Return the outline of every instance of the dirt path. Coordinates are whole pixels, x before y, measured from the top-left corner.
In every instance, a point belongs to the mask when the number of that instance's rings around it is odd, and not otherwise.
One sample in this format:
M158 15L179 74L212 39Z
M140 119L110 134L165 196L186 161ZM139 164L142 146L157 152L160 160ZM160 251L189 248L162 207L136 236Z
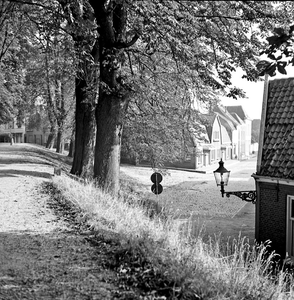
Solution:
M33 299L118 299L118 288L115 284L115 273L104 268L106 248L106 244L101 241L101 247L92 247L88 240L87 233L81 234L72 228L70 224L58 217L48 205L50 201L49 196L42 193L41 186L43 182L48 182L53 174L55 161L49 151L47 157L33 152L29 145L24 146L0 144L0 300Z

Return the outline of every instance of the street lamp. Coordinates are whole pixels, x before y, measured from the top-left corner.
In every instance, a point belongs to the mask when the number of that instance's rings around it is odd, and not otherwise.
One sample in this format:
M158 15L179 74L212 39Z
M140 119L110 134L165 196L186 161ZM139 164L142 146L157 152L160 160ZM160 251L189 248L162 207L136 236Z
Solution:
M221 193L223 198L225 194L228 198L230 195L234 195L240 198L244 201L250 202L254 204L256 203L256 191L243 191L225 192L224 187L228 185L228 184L230 173L224 166L224 161L223 163L222 158L219 162L219 166L218 169L213 172L214 174L217 186L221 186Z

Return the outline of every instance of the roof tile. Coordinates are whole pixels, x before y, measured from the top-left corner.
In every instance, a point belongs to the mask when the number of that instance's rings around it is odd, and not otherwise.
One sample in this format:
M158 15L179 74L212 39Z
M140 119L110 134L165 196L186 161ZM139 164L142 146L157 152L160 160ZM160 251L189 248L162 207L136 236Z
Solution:
M261 175L279 178L294 179L294 78L284 78L282 79L277 79L269 81L269 88L266 111L264 139L262 154L262 160L259 174Z

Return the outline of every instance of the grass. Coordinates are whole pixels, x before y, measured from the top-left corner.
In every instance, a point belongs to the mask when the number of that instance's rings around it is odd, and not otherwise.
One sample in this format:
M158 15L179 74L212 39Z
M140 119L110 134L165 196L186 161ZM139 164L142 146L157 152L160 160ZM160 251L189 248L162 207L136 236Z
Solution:
M198 237L187 227L184 235L172 218L161 215L159 207L150 207L155 211L150 219L150 213L146 213L146 202L140 200L139 186L134 188L134 182L128 186L126 177L123 182L125 192L116 200L97 188L90 182L83 184L64 176L53 177L53 184L58 201L70 203L73 208L78 211L77 215L80 222L85 222L92 230L105 230L117 234L120 240L119 247L111 250L116 260L112 267L117 271L119 280L124 287L132 286L138 288L138 293L143 294L149 299L273 299L278 300L294 298L293 279L291 274L284 271L280 271L275 268L275 254L267 251L269 245L250 245L245 237L229 240L224 244L219 236L211 237L205 242L202 238L200 229Z

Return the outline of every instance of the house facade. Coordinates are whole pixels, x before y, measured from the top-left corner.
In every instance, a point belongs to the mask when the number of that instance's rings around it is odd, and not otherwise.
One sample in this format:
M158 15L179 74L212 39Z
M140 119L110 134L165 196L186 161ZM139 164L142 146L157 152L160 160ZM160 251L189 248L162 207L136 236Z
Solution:
M12 137L15 143L30 143L42 145L45 145L48 138L49 133L47 129L42 127L38 128L34 128L30 129L25 125L25 121L21 122L17 121L17 117L14 120L8 123L0 125L0 143L9 143Z
M203 151L197 151L198 160L196 159L198 163L195 166L196 169L218 162L222 158L223 160L238 159L245 159L251 155L251 121L241 106L232 106L222 107L218 106L210 113L202 116L203 117L207 132L207 138L208 142L203 142L199 141L200 147L197 147Z
M249 154L250 156L251 146L252 122L252 121L248 116L242 106L227 106L226 109L230 115L232 115L239 124L239 133L240 135L238 148L239 154L239 156L242 160L242 157L247 157Z
M31 143L40 145L45 146L46 144L47 138L48 140L49 133L40 129L35 129L31 130L27 129L25 132L25 143Z
M0 142L9 143L11 140L12 137L14 141L16 143L23 143L25 138L25 125L17 122L18 121L14 120L6 124L1 124L0 127Z
M283 258L288 257L294 258L294 78L287 78L285 79L276 79L265 82L262 116L260 127L260 135L257 165L257 169L256 173L252 175L255 179L257 196L256 209L256 220L255 224L256 240L259 242L264 242L270 239L272 249Z

